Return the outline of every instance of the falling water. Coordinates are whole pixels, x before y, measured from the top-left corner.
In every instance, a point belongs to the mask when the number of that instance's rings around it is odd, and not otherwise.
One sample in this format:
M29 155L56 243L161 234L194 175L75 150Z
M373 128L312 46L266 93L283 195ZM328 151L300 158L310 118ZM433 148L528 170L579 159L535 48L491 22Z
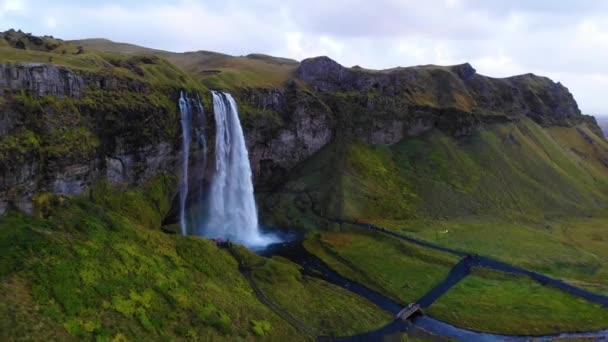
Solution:
M243 132L240 123L236 103L230 94L219 92L212 92L216 125L215 172L211 185L209 204L209 216L204 231L204 235L214 238L219 237L241 243L253 247L265 245L275 240L271 237L262 235L259 231L257 214L252 183L252 174Z
M199 152L193 169L195 174L191 179L198 182L190 186L189 199L192 203L188 203L188 226L191 227L190 234L201 234L201 230L204 226L206 221L206 203L207 197L204 180L207 168L207 158L206 121L205 112L198 92L195 98L191 99L193 116L192 123L194 137L198 143ZM191 192L196 189L195 193Z
M191 128L190 130L192 113L190 102L187 96L183 91L180 94L179 104L181 115L182 139L182 171L179 189L179 198L180 202L179 211L179 221L182 235L187 235L186 209L186 202L188 194L188 170L190 146L191 137L190 136Z
M204 192L202 179L204 178L205 171L207 166L207 162L206 158L207 154L207 146L206 137L205 120L206 122L204 109L199 94L197 93L196 103L195 104L200 112L199 123L195 129L197 134L199 146L201 150L201 159L197 166L197 172L199 172L201 176L201 180L199 185L199 189L198 200L203 201Z

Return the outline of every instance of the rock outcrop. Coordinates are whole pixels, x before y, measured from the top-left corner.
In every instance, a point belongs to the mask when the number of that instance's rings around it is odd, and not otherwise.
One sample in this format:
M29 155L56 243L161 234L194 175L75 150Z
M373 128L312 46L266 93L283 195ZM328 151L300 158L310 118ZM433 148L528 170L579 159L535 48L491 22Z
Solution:
M476 73L475 69L468 63L449 67L436 66L432 65L375 71L358 68L346 68L325 56L303 60L297 71L298 77L310 84L320 93L361 93L380 98L397 98L402 100L400 109L406 117L413 111L428 110L429 114L436 110L437 126L441 126L440 117L453 114L440 112L446 110L456 111L461 116L471 116L470 121L477 123L507 120L515 120L522 117L529 117L543 125L566 125L581 122L583 118L573 97L566 87L547 78L529 74L500 79L487 77Z
M241 110L246 137L255 182L259 187L271 187L290 169L298 163L314 154L331 140L333 131L332 113L324 104L307 93L298 89L292 84L283 92L276 89L247 89L241 93L239 100L250 109Z
M7 90L13 91L24 90L29 90L38 97L46 96L47 95L61 97L67 96L71 97L80 98L83 96L85 85L84 78L67 68L59 66L36 63L25 63L21 64L0 64L0 95Z

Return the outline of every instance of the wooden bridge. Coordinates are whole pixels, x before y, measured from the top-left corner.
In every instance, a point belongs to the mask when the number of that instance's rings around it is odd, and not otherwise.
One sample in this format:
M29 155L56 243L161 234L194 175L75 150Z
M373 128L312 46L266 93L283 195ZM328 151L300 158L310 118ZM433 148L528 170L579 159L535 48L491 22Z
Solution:
M419 304L413 303L411 303L399 312L396 317L405 321L412 317L422 314L421 308Z

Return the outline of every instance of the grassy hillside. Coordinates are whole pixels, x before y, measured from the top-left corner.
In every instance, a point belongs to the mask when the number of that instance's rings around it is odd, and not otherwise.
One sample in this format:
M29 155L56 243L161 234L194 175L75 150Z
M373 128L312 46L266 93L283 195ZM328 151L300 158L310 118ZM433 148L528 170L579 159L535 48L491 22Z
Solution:
M168 199L175 185L174 177L162 176L140 189L116 189L102 183L80 198L67 198L41 194L36 198L37 210L34 218L13 214L0 217L0 243L4 254L0 264L0 337L4 340L71 340L94 339L99 341L122 340L260 340L306 340L310 339L259 301L245 277L240 273L238 263L228 250L219 248L211 241L194 237L170 236L158 230L163 216L168 210ZM319 333L342 334L361 332L381 326L391 319L390 315L344 290L321 281L302 277L296 266L286 261L261 258L243 250L256 266L254 274L257 283L277 305L284 307Z
M38 37L18 31L7 31L0 34L0 59L4 62L25 62L51 64L69 67L73 69L132 78L158 86L178 88L182 87L203 90L205 89L190 76L165 59L163 55L156 55L145 49L138 50L128 54L120 53L120 51L109 51L89 49L73 42L63 40L48 36Z
M279 193L260 195L261 209L267 220L278 225L308 227L321 224L313 217L318 216L366 220L451 247L490 256L566 279L570 282L599 292L608 293L608 275L606 250L608 213L608 168L603 162L608 159L608 143L591 133L584 125L570 128L560 127L544 129L527 119L518 123L485 127L469 138L457 140L435 130L423 136L408 138L392 146L371 146L360 143L336 142L302 165Z
M530 120L525 119L518 123L489 126L480 129L468 138L456 140L437 130L418 137L407 138L394 145L369 146L362 143L337 140L307 161L291 175L283 188L284 196L306 193L311 197L313 210L322 216L364 219L381 219L446 218L489 215L524 222L538 222L557 217L592 215L595 210L605 210L608 202L608 168L604 163L608 158L608 143L590 132L586 126L544 129Z
M130 54L139 54L143 53L156 55L167 59L201 82L207 87L212 89L231 90L240 87L270 87L281 88L298 65L297 61L258 54L253 54L245 56L232 56L224 54L206 51L179 53L150 49L130 44L118 43L103 39L87 39L70 42L89 50Z
M338 336L351 335L377 329L391 321L393 317L390 313L383 311L374 305L359 297L334 285L318 279L302 275L299 266L281 257L265 258L257 256L243 248L240 252L245 255L246 263L251 269L252 278L255 285L276 304L288 312L296 319L313 331L315 335Z

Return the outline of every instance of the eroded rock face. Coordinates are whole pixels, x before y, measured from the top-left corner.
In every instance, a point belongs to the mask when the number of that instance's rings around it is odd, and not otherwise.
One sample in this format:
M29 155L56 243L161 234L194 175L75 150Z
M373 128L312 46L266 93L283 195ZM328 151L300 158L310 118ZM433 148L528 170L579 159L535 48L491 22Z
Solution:
M314 154L331 140L333 127L331 114L327 107L309 95L293 88L289 88L284 92L274 89L245 90L240 99L257 110L274 112L280 122L272 129L268 130L267 125L248 122L246 113L241 112L243 119L247 144L255 183L259 187L271 186L298 163Z
M21 90L28 90L39 97L49 95L58 97L62 97L66 96L79 98L83 96L85 84L84 78L66 67L36 63L20 63L18 64L0 64L0 94L9 89L14 91Z
M78 99L83 97L87 86L93 89L110 90L118 90L131 91L141 93L149 91L149 87L146 83L126 77L122 77L99 74L91 72L76 71L66 67L49 64L35 63L6 63L0 65L0 95L7 91L15 91L26 90L38 97L48 96L52 96L60 98L67 97L72 97Z
M29 213L33 212L32 198L36 193L45 192L73 195L81 194L88 189L97 181L104 178L114 184L141 185L162 172L175 172L179 151L171 136L155 141L136 141L127 131L119 133L98 120L99 116L108 115L104 108L97 109L103 113L92 112L88 105L75 107L55 106L52 100L38 113L29 112L28 101L33 103L40 110L38 99L49 97L59 99L72 98L79 104L90 90L132 92L137 96L146 94L150 90L148 84L133 79L72 70L64 67L34 63L7 64L0 64L0 96L4 97L0 104L0 134L8 140L0 156L0 214L9 209L14 209ZM147 120L164 115L156 109L132 107L125 111L117 110L127 120L131 117L138 118L139 122L133 123L141 130L146 129L146 125L157 124ZM70 142L64 151L46 151L50 148L40 139L43 135L46 139ZM76 153L71 150L90 142L79 139L94 140L89 150ZM26 99L16 102L11 99L18 94L25 94ZM27 149L26 144L31 144L31 151L20 153L14 149ZM30 139L22 142L19 137L12 143L10 139L21 135ZM12 152L19 153L19 158L10 158Z
M424 66L375 71L369 71L359 68L346 68L325 56L303 60L297 71L298 77L312 85L318 91L324 93L338 93L343 92L372 93L377 97L397 97L403 100L401 107L404 112L412 107L427 108L430 115L437 109L455 109L465 113L471 113L479 123L496 119L486 120L485 116L501 116L511 119L515 119L527 116L544 125L569 125L583 120L578 106L571 93L560 82L556 83L545 77L528 74L500 79L492 78L477 74L475 69L468 63L448 67L434 66ZM453 131L461 131L458 127Z

